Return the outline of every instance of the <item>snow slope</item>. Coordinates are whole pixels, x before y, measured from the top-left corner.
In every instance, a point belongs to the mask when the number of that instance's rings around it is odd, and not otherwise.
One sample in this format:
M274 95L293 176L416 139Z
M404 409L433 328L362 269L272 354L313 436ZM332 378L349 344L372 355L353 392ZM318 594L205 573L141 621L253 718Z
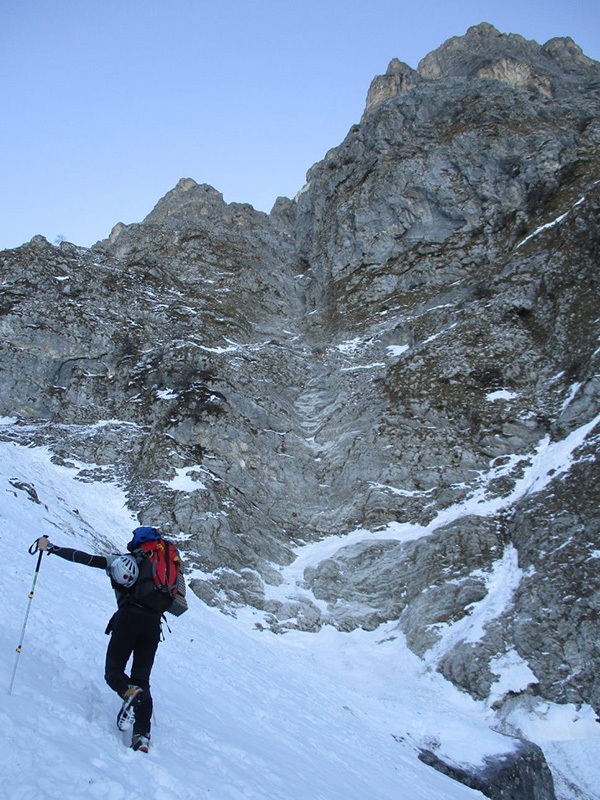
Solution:
M103 682L103 663L107 639L103 631L115 605L105 573L44 555L20 656L16 655L36 561L26 549L42 532L58 543L97 552L123 550L136 521L125 505L125 497L115 485L78 481L78 469L53 464L49 451L0 442L0 554L5 574L0 586L0 636L2 797L11 800L62 798L115 800L201 798L228 800L456 800L482 796L417 761L418 747L427 747L462 763L479 764L486 754L506 750L506 740L490 728L495 721L489 709L454 688L409 651L392 623L373 632L340 633L329 627L317 634L289 633L281 637L255 628L260 616L244 610L235 620L205 606L192 595L188 614L173 621L159 650L152 680L156 705L151 753L133 753L114 723L120 701ZM590 799L600 784L600 729L591 710L540 704L515 710L515 718L533 740L543 745L565 799L570 780ZM522 680L523 664L503 665L503 681ZM7 693L15 662L17 669L12 695Z

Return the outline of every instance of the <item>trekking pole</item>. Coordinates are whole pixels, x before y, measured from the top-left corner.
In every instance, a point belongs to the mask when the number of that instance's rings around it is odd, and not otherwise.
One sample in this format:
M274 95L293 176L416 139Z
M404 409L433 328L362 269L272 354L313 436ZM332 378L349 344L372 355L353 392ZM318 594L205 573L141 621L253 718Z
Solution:
M28 552L32 555L39 551L39 554L31 588L28 596L29 600L20 638L19 644L16 650L16 657L8 694L11 695L19 660L19 656L22 650L23 641L36 585L42 561L43 551L39 549L37 539L30 547Z

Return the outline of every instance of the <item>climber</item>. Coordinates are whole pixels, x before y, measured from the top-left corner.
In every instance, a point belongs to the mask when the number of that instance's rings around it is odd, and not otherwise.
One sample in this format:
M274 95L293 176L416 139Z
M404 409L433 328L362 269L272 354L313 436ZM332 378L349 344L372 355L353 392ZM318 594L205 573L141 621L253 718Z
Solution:
M178 551L173 544L163 539L158 528L144 526L134 529L132 539L127 546L128 554L92 555L84 552L52 544L45 535L36 542L40 550L72 562L106 570L116 594L118 609L109 621L106 631L111 637L106 653L105 681L124 701L116 719L119 730L125 730L133 723L132 748L146 753L149 748L153 704L150 688L150 676L161 634L161 618L164 611L169 610L173 602L173 596L179 592L179 603L185 603L185 582L180 570ZM176 589L157 588L152 563L162 552L162 575L169 573L169 583ZM133 654L130 676L126 672L127 662ZM154 572L160 574L161 568L154 563Z

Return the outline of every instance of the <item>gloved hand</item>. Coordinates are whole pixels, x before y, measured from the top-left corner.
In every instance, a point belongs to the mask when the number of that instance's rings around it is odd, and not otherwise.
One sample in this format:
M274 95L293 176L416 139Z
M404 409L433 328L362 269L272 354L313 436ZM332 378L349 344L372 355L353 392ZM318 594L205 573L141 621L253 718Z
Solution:
M49 554L53 550L55 546L50 542L47 536L41 536L37 541L37 545L40 551L47 551Z

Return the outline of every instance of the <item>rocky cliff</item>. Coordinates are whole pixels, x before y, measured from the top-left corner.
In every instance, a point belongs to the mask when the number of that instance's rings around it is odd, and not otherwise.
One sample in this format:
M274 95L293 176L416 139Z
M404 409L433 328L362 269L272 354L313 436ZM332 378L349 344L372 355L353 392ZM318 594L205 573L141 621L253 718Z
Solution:
M160 524L185 550L193 589L207 602L231 612L241 603L264 611L264 626L315 630L328 623L347 631L395 619L416 654L479 699L495 696L499 715L516 693L537 694L558 702L590 703L600 714L599 645L600 582L599 429L600 68L569 39L554 39L542 46L483 24L446 43L413 69L396 60L371 84L362 121L308 173L306 185L293 200L279 198L269 216L241 204L225 204L217 190L184 178L140 224L115 226L109 238L86 250L67 243L55 247L40 237L0 256L2 334L0 412L15 421L1 435L50 447L57 458L80 467L80 477L111 477L124 484L142 523ZM291 592L280 586L302 549L324 541L323 558L309 564ZM496 691L503 663L516 659L530 670L530 680L506 693ZM480 614L479 634L460 634Z

